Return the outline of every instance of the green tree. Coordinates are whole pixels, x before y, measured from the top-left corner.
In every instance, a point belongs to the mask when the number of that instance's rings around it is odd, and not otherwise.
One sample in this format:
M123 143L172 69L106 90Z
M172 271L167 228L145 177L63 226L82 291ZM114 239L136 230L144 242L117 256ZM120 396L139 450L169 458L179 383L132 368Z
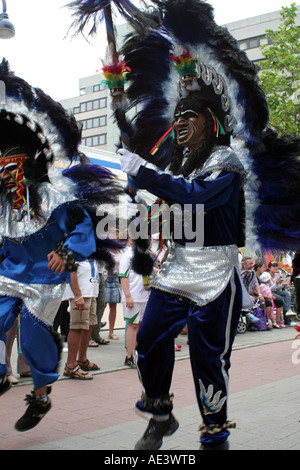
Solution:
M266 36L271 39L271 44L260 46L265 59L260 64L262 70L260 75L261 85L267 96L268 104L270 112L270 127L276 130L279 135L290 134L300 136L300 29L295 22L298 10L295 3L292 3L290 7L283 7L280 13L281 17L281 22L277 31L266 29Z

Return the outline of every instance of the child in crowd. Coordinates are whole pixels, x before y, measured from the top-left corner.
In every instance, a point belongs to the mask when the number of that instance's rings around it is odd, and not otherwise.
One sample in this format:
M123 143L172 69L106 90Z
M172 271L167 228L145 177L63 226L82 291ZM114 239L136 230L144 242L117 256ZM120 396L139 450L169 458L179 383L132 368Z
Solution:
M136 337L144 312L149 296L149 290L146 289L144 283L143 276L136 273L131 269L131 262L133 255L132 240L129 238L126 248L120 253L119 274L122 290L122 298L124 319L127 323L126 336L126 343L127 353L124 364L132 368L135 368L133 356L136 345Z
M260 283L260 288L262 296L266 299L269 299L272 303L272 305L270 311L268 311L268 320L271 320L273 328L281 328L280 323L280 310L279 310L278 314L276 310L276 320L275 322L274 313L274 306L275 308L274 300L275 298L271 290L270 285L271 275L267 272L265 272L260 275L259 279L261 284Z

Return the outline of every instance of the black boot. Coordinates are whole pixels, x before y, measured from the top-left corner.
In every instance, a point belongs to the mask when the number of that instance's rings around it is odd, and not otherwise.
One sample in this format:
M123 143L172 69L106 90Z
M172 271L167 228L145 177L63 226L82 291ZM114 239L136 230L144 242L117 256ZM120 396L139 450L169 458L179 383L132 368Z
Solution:
M229 444L228 440L227 440L222 443L218 445L215 446L207 444L201 444L200 449L201 450L229 450Z
M15 429L20 432L26 431L31 429L36 426L50 409L51 407L51 402L48 395L51 391L51 387L47 387L47 401L44 401L35 395L33 390L30 395L26 395L25 400L27 403L28 407L26 411L22 417L17 421L15 425Z
M171 435L179 428L179 424L172 413L171 413L168 419L164 421L157 421L152 418L149 422L148 426L143 436L136 444L134 450L158 450L161 446L163 441L162 437Z
M8 380L8 376L5 374L1 375L0 376L0 396L4 394L6 392L11 388L11 384Z

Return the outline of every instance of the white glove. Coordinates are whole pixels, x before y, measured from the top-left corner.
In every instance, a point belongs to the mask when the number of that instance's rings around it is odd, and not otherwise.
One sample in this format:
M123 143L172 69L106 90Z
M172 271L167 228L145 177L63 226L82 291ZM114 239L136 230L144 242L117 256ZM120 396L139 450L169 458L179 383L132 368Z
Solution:
M126 149L121 148L117 151L121 163L121 167L124 172L132 176L136 176L138 172L140 167L144 162L144 160L136 154L133 153Z

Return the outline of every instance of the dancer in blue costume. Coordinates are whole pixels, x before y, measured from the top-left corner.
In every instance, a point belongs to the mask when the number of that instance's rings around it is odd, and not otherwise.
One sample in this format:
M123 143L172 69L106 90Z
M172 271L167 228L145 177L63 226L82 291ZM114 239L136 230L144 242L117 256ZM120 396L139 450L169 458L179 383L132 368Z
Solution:
M127 37L122 52L128 72L126 94L129 105L116 120L128 137L125 148L119 150L122 167L138 189L146 189L170 206L176 203L183 208L186 203L194 210L189 223L190 233L196 230L197 205L204 204L204 235L202 243L174 232L170 254L152 285L152 291L137 340L137 365L145 391L136 406L141 411L153 414L145 433L135 446L137 450L159 450L164 437L176 431L178 423L172 412L173 405L170 390L174 359L174 339L187 320L189 327L190 354L197 398L203 421L201 428L201 449L228 449L229 429L235 425L227 420L228 382L231 349L242 304L242 287L238 274L238 246L243 246L246 232L248 245L254 250L293 250L299 248L300 233L299 200L299 140L289 136L280 138L268 129L268 109L265 95L258 83L258 70L228 31L215 23L212 6L202 0L153 0L147 4L145 22L142 11L138 13L129 1L76 0L70 4L75 8L75 25L81 32L92 21L91 34L95 32L103 17L103 7L115 2L120 12L125 8L129 15L125 15L135 31ZM139 274L150 274L148 251L143 252L149 240L134 240L135 247L132 268ZM130 122L125 118L128 109L137 111ZM181 77L180 87L171 56ZM153 14L149 23L149 11L152 7ZM157 215L150 210L152 220Z
M173 161L168 171L164 171L144 161L140 157L125 150L119 150L123 170L135 178L136 187L146 189L165 201L170 207L176 203L182 207L184 225L184 205L189 204L192 209L191 225L195 232L195 239L188 239L184 236L174 237L168 258L152 283L152 290L137 339L137 364L145 391L137 408L154 414L144 435L136 445L136 449L156 449L160 447L163 435L172 434L179 425L172 412L172 399L170 391L174 361L174 339L188 322L189 345L197 399L203 417L205 430L201 442L206 445L224 446L229 433L228 429L234 425L227 420L228 373L232 345L242 306L242 289L238 274L238 226L243 222L239 217L242 208L240 195L244 172L243 166L232 150L224 144L229 135L222 136L223 146L219 144L214 123L216 119L225 127L221 107L217 108L198 91L194 91L180 101L175 111L176 151L180 148L186 150L180 161ZM197 240L197 207L204 204L204 239Z
M0 212L0 234L2 238L0 273L0 395L9 389L6 372L5 355L6 332L11 328L18 314L22 314L21 347L31 370L34 389L26 398L28 407L24 415L17 421L15 427L19 432L33 428L51 408L50 385L58 379L57 369L60 358L61 347L59 337L51 327L60 304L65 285L70 279L70 273L76 270L78 262L92 256L106 261L110 260L108 246L96 239L93 215L101 202L116 202L120 189L114 182L111 174L105 170L89 164L78 152L81 131L75 120L57 103L38 89L33 89L28 83L17 77L10 71L7 61L3 60L0 66L0 79L5 91L5 102L1 104L0 117ZM77 164L67 167L78 159Z
M272 217L272 204L276 204L274 186L279 183L266 174L264 168L273 167L279 175L279 166L291 183L283 188L285 201L295 201L298 191L296 181L300 163L295 157L299 151L299 142L292 139L280 140L271 132L266 132L268 113L266 98L258 83L256 67L239 47L226 28L219 27L214 21L212 7L205 2L194 0L156 0L162 20L160 29L134 33L127 40L123 49L125 62L129 69L127 94L131 107L138 105L139 113L134 117L130 152L126 149L119 150L122 169L133 178L137 189L146 189L171 207L177 203L182 210L183 220L196 235L194 240L185 236L184 225L181 236L174 229L170 254L151 286L151 293L137 338L136 361L144 392L136 405L139 410L153 415L144 434L134 448L138 450L159 449L164 437L174 433L179 425L172 412L173 406L170 391L174 362L174 339L188 322L190 354L197 401L202 418L200 442L203 450L228 449L229 429L236 425L227 419L228 386L231 350L243 302L248 301L239 277L238 248L245 245L245 231L248 240L256 248L298 246L299 222L285 202L284 211L280 208L276 222ZM197 240L197 205L203 205L203 238ZM185 220L187 203L192 207L192 215L189 221ZM179 96L174 68L180 75ZM247 197L247 216L245 219L245 193Z

